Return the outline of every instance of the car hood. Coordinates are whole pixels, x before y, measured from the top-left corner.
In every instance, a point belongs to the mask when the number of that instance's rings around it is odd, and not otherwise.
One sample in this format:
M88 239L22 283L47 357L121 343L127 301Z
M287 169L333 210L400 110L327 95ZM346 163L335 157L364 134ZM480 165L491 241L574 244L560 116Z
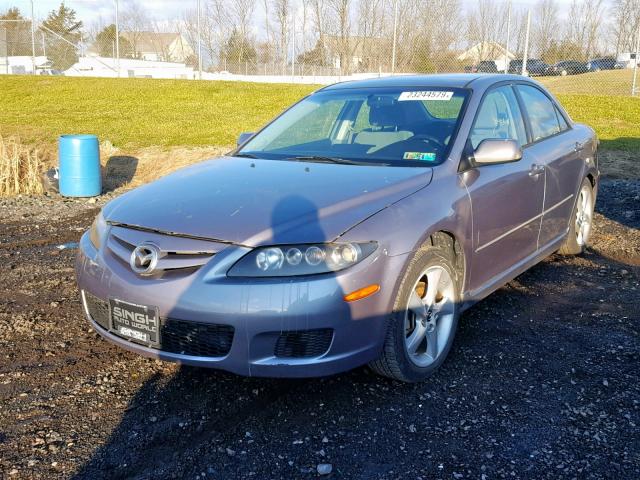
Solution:
M330 241L377 212L424 187L432 180L432 169L428 167L393 167L333 164L223 157L185 168L129 192L114 200L105 207L104 214L108 222L151 229L157 231L225 241L250 246L268 244L305 243Z

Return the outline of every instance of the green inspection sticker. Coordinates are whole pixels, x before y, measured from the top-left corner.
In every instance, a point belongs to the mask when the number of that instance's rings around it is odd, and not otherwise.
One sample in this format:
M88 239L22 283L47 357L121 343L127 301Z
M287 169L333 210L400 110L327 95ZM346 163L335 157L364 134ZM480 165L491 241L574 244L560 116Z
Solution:
M402 159L409 160L434 161L436 160L436 154L432 152L405 152Z

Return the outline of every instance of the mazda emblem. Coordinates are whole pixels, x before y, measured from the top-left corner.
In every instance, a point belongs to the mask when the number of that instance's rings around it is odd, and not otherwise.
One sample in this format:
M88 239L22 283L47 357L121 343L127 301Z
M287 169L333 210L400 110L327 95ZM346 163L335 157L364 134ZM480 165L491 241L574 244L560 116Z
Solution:
M160 252L159 248L152 244L143 244L136 247L133 251L130 258L130 266L134 272L140 275L153 275L160 257Z

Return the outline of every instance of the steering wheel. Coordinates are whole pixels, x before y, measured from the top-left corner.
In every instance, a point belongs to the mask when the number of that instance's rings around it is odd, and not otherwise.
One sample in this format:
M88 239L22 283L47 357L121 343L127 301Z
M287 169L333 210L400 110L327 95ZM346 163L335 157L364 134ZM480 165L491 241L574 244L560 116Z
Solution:
M417 134L407 140L422 140L426 141L431 144L435 144L434 146L440 149L442 149L444 146L441 140L434 136L429 134Z

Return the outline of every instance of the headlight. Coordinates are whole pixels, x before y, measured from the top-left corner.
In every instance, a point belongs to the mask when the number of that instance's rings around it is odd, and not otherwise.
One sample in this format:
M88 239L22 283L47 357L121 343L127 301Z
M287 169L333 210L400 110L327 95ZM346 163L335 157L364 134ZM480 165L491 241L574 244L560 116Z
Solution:
M337 243L273 246L256 248L240 259L228 272L228 276L235 277L276 277L309 275L339 271L356 264L367 257L377 249L377 243L373 242L366 243Z
M96 249L100 249L101 246L108 227L108 226L101 211L93 222L90 229L89 237L91 242Z

